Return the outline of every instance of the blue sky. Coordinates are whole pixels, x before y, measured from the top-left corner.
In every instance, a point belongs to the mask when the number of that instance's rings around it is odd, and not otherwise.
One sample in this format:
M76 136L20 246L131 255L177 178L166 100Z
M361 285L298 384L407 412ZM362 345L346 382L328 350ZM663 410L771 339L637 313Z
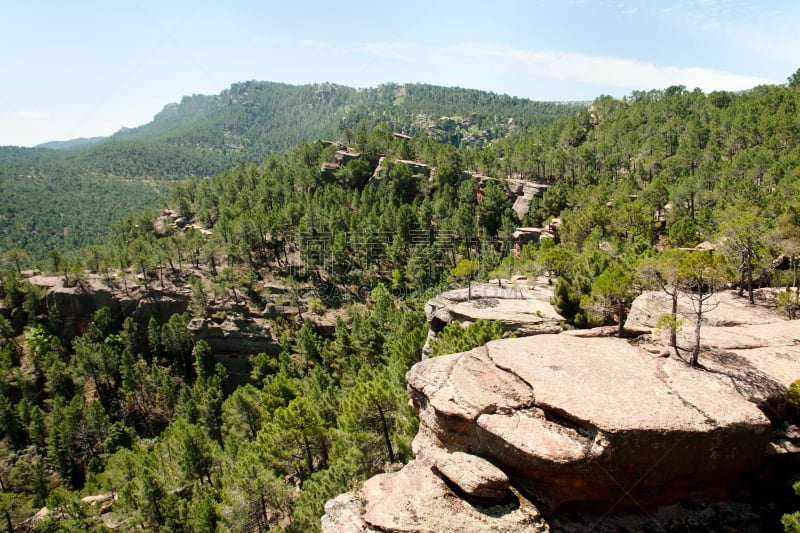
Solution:
M603 93L618 97L642 90L678 85L705 90L743 90L759 84L782 84L800 65L800 2L793 0L499 0L355 1L183 1L86 1L0 0L0 145L31 146L45 141L104 135L148 122L164 105L191 94L216 94L236 81L259 80L293 83L333 82L356 87L372 87L385 82L420 82L480 89L540 100L591 100Z

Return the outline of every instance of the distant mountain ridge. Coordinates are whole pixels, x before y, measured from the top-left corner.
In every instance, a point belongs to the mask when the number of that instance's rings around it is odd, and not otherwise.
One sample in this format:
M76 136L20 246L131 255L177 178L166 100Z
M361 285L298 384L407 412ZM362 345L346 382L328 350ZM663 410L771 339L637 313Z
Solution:
M100 143L108 139L106 136L101 136L97 137L85 138L84 137L61 141L51 141L37 145L33 148L42 148L58 150L63 150L80 148Z
M249 81L235 84L216 95L193 95L166 105L149 123L133 128L123 128L109 137L47 142L35 148L0 147L0 248L22 248L40 259L51 249L74 250L101 241L112 222L156 203L158 195L168 192L170 182L192 175L203 177L213 176L244 162L262 162L271 154L286 152L299 144L320 139L335 139L344 131L355 132L381 124L392 131L416 135L428 135L448 144L481 146L521 128L537 125L547 125L587 107L589 103L546 103L470 89L437 87L432 85L387 83L375 88L357 89L330 83L295 85L271 82Z

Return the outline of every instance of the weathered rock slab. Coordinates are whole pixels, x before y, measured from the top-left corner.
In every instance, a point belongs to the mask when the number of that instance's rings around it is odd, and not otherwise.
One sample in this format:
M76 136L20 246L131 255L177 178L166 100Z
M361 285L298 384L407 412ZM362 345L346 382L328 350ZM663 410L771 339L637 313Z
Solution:
M723 291L716 294L705 304L706 310L703 314L703 325L728 328L733 326L750 325L761 325L773 323L779 320L775 313L774 308L760 305L750 305L746 297L738 297L734 291ZM626 322L626 327L639 328L646 327L655 328L660 317L671 312L672 302L671 296L663 292L650 291L642 294L633 301ZM678 298L678 314L684 318L684 326L690 327L694 320L694 310L689 298L683 295Z
M469 352L430 359L416 365L407 375L410 397L420 415L421 427L414 449L426 453L439 448L470 453L485 458L508 474L513 483L550 512L569 502L614 507L663 505L686 499L724 500L744 477L762 462L772 431L770 420L752 399L760 395L768 397L786 390L787 383L752 366L749 373L721 368L711 371L692 368L680 359L659 357L623 339L543 335L534 337L495 341ZM800 376L800 353L784 357L785 375Z
M512 495L506 500L483 505L465 500L456 495L439 476L434 473L429 464L421 461L413 461L397 472L375 476L365 483L360 495L365 507L363 519L367 527L380 531L443 533L483 533L487 531L530 533L548 531L548 527L535 507L525 500ZM332 533L339 529L324 529Z
M510 486L508 476L501 470L482 458L461 452L439 454L434 461L434 467L442 476L454 484L465 494L472 497L494 499L502 499L506 497Z

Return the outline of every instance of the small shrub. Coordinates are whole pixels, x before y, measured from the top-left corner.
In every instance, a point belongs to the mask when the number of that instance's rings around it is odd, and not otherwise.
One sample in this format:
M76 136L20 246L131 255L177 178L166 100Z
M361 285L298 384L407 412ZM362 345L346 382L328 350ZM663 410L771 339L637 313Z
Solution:
M659 333L666 334L671 336L681 331L683 323L682 318L678 316L670 314L667 314L660 316L656 324L656 328Z
M786 399L787 403L796 409L800 409L800 380L796 380L790 385L786 395Z
M321 300L316 298L309 301L309 308L314 314L319 315L324 314L325 310L325 306Z

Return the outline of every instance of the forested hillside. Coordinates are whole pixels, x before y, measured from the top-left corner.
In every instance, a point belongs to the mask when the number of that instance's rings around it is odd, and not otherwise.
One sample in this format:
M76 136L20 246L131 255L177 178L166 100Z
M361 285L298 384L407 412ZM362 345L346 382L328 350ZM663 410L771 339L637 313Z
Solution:
M52 252L41 265L78 293L91 282L105 285L120 298L159 303L179 294L187 301L185 313L149 317L145 323L100 308L74 339L65 338L62 318L45 302L43 289L27 282L18 270L22 250L5 249L0 291L6 312L1 315L0 478L3 482L0 517L17 526L42 506L57 510L38 525L43 530L112 526L122 530L243 531L281 527L289 531L318 531L323 502L368 477L409 460L417 420L406 404L404 373L419 358L426 334L422 305L431 294L478 279L547 276L555 286L554 304L567 328L618 323L620 335L630 301L645 288L700 294L723 282L749 293L757 286L780 287L774 311L792 319L798 315L797 259L800 254L800 90L795 76L788 86L762 86L743 93L689 91L682 87L635 93L624 99L600 97L584 110L553 121L522 113L511 123L500 110L483 113L506 98L453 90L474 99L441 119L448 91L428 109L438 122L432 126L404 110L429 88L387 86L371 93L379 105L361 112L355 103L335 136L350 148L314 140L256 163L241 163L207 178L190 178L173 185L164 211L127 216L108 231L104 246L87 249L80 258ZM235 315L265 321L279 348L250 358L249 382L230 392L228 374L205 341L192 342L189 322L220 323ZM494 324L449 331L448 345L462 347L500 335ZM513 180L539 183L545 191L521 217L514 209ZM522 245L514 233L521 226L547 226L553 237ZM106 513L79 498L102 494L118 495ZM210 133L197 134L193 145L212 154ZM456 141L483 131L492 142L472 144ZM338 98L316 89L313 96L321 107ZM707 239L715 253L684 251ZM248 99L245 83L222 96ZM90 150L109 150L125 141L118 139ZM248 143L238 140L226 150L248 150ZM197 117L206 100L193 96ZM357 92L343 90L343 101Z
M218 95L188 95L179 103L167 105L149 124L120 131L106 140L67 144L68 149L0 147L0 247L23 249L34 260L41 260L52 248L71 253L88 245L101 243L111 223L148 205L155 205L158 194L168 193L170 183L190 176L209 177L244 161L259 164L269 155L284 152L300 143L322 138L336 139L342 132L345 139L360 126L388 124L390 130L433 135L449 143L481 146L516 129L550 123L585 106L570 104L542 103L479 91L423 85L385 85L378 88L358 90L333 84L293 85L252 81L233 85Z

